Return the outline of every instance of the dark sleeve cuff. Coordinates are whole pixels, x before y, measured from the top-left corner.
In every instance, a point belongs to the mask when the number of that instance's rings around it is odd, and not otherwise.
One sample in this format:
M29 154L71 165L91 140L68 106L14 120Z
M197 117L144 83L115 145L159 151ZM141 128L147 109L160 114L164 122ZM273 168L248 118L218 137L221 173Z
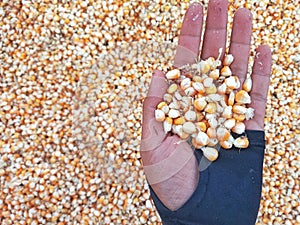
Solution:
M219 158L214 162L205 170L200 172L200 177L198 185L195 191L188 201L180 208L176 211L172 211L165 207L150 187L151 196L164 225L241 225L254 225L258 213L261 194L263 161L265 145L264 131L246 131L250 144L247 149L240 149L234 148L230 150L221 149L219 153ZM199 162L202 156L201 151L196 150L195 154Z

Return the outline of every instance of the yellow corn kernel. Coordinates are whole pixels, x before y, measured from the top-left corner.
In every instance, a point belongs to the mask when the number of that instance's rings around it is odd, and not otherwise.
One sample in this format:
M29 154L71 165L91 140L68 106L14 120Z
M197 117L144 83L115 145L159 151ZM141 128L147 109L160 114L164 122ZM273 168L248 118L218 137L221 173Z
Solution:
M247 77L244 82L242 86L243 90L247 91L245 92L250 92L252 88L252 79L250 75L248 76Z
M233 144L231 142L227 141L220 141L219 144L220 144L222 148L227 149L228 149L232 148Z
M202 111L207 105L207 101L206 103L205 97L203 97L195 99L194 104L194 106L197 110Z
M234 140L234 141L233 145L237 148L247 148L249 145L249 141L247 137L245 136L241 136L243 137L240 137Z
M199 121L203 120L205 116L204 117L203 113L199 112L196 112L197 120L198 121Z
M196 125L196 127L199 131L206 132L207 128L207 126L205 122L198 122L194 125Z
M244 90L241 90L237 92L235 96L235 101L238 103L244 104L248 104L251 103L251 98L249 94Z
M168 87L167 92L169 94L171 94L175 93L178 88L178 85L174 83L172 84Z
M181 125L185 123L187 121L183 118L185 117L177 117L179 118L175 118L173 122L175 125Z
M218 157L218 153L217 149L210 147L202 147L201 149L203 153L204 156L210 161L215 161Z
M227 104L227 105L232 106L233 106L234 102L235 95L233 91L231 91L228 97Z
M157 109L161 109L165 106L167 106L167 103L163 101L161 102L157 105Z
M246 107L242 105L234 104L232 109L233 113L241 114L245 114L246 112Z
M213 79L213 80L217 80L219 78L220 74L219 70L217 69L212 70L209 74L209 77Z
M217 106L215 102L212 102L208 103L204 110L206 112L210 114L212 114L216 113L217 109Z
M197 82L202 83L203 80L202 77L198 76L193 76L192 80L197 83Z
M209 87L205 88L206 95L207 94L213 94L217 93L217 89L215 85L216 84L213 84Z
M217 138L220 142L225 141L226 141L230 138L231 134L230 133L226 128L222 127L218 127L216 132L217 136Z
M210 139L211 138L216 138L217 137L216 130L215 128L209 127L208 127L206 132Z
M230 70L229 66L224 66L221 70L221 75L225 77L228 77L232 75L231 68Z
M241 122L245 120L246 118L245 114L243 114L233 113L232 116L234 119L237 119L235 120Z
M166 78L170 80L178 79L180 77L180 73L179 69L175 69L168 71L166 74Z
M210 68L210 66L208 62L206 61L201 61L200 64L200 72L203 74L205 74L209 72Z

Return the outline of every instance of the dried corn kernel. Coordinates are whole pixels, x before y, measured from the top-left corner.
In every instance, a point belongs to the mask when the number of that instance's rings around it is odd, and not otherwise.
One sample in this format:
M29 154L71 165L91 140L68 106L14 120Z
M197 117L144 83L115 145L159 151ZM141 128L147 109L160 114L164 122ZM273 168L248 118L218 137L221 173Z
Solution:
M178 79L180 77L180 73L179 69L174 69L172 70L167 72L166 74L166 78L170 80Z
M217 149L210 147L202 147L201 150L203 151L203 155L209 160L211 161L215 161L218 157L218 153Z
M237 148L247 148L249 145L249 141L247 137L245 136L241 136L243 137L240 137L234 140L234 141L233 145Z

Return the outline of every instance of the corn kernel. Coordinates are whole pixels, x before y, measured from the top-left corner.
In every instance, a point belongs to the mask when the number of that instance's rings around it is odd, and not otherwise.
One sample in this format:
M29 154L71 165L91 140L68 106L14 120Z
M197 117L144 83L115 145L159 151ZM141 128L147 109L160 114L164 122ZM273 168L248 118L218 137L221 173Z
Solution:
M215 161L218 157L218 153L217 149L210 147L202 147L201 150L203 151L203 155L210 161Z
M237 92L235 96L235 101L238 103L244 104L248 104L251 103L251 98L249 94L244 90L241 90Z
M170 80L178 79L180 77L180 73L179 69L175 69L168 71L166 74L166 78Z
M247 137L245 136L241 136L243 137L240 137L236 139L235 139L234 143L233 143L236 148L247 148L249 145L249 141Z

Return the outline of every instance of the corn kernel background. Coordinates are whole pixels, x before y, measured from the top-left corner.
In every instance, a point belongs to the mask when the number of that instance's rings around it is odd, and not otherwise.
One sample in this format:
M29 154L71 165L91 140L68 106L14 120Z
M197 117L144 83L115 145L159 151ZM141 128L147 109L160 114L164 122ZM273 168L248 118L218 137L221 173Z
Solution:
M166 70L171 67L183 16L190 1L154 1L52 0L31 1L1 0L0 5L0 190L0 224L152 224L162 224L151 201L140 161L139 147L141 136L142 103L147 91L153 69ZM300 73L299 69L300 59L300 5L298 0L249 0L235 1L231 0L229 6L229 31L231 26L233 12L240 7L246 7L253 12L253 33L250 65L253 61L254 49L260 44L268 44L272 49L273 64L271 83L269 91L265 124L267 143L264 165L262 198L257 225L268 224L300 224L299 186L300 148L300 103ZM208 0L203 0L203 5L207 8Z

